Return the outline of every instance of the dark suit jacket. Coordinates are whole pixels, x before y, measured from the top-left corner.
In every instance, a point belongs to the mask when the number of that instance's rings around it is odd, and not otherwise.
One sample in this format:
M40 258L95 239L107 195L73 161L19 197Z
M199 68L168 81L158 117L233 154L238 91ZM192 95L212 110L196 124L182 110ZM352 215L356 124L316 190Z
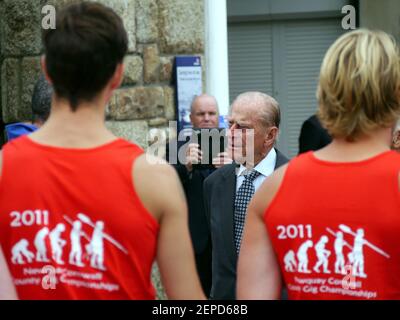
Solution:
M332 141L332 140L325 128L323 128L316 115L313 115L303 123L299 139L299 154L312 150L315 151L320 149L324 147Z
M190 174L187 170L184 164L179 163L173 165L178 174L185 193L188 206L188 212L189 228L193 246L196 254L200 254L203 253L210 241L210 236L209 225L205 214L203 192L203 181L216 169L194 169ZM166 157L167 161L171 160L170 157L173 153L175 160L175 155L177 155L179 149L189 141L179 141L176 146L167 144Z
M212 287L210 297L212 299L235 299L236 295L236 279L237 255L234 243L234 202L236 191L236 164L230 164L218 169L205 180L204 186L205 209L210 225L213 251L212 254ZM277 150L277 159L275 169L288 162L287 158Z
M203 181L215 170L199 170L195 169L189 174L185 166L180 164L174 166L177 171L184 189L187 201L189 214L189 228L195 253L200 254L205 250L210 240L210 236L209 225L205 213L203 191Z

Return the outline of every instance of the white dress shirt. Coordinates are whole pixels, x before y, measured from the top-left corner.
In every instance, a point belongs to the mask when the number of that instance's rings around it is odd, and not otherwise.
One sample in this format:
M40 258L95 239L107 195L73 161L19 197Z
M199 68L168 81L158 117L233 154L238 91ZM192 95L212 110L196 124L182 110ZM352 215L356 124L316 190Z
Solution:
M274 148L272 148L265 158L254 167L254 170L258 171L260 174L253 182L256 192L263 182L264 182L265 178L273 173L275 168L277 156L276 152ZM237 172L236 192L239 189L244 180L244 175L246 171L246 167L241 164Z

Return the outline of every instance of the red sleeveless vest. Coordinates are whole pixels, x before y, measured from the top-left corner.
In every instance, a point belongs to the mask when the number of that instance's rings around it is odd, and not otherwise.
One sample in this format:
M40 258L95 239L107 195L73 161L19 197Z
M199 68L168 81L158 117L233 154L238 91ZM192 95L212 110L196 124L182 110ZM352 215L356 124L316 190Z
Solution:
M317 159L312 152L301 155L290 162L279 190L265 213L265 222L291 299L400 299L400 202L399 187L400 155L392 151L388 151L367 160L351 163L336 163Z
M73 149L53 147L38 144L25 135L5 145L2 151L3 166L0 181L0 241L16 286L20 299L155 299L155 292L151 282L151 269L156 253L156 244L159 228L158 223L144 207L135 191L131 172L134 160L144 152L141 148L120 138L100 147L85 149Z

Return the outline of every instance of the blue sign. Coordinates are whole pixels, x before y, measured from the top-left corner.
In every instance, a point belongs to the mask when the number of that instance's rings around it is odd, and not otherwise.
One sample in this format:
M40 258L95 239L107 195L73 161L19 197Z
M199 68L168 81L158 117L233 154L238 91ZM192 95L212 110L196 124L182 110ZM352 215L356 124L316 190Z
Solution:
M191 104L194 98L195 97L202 94L202 75L201 60L199 56L178 56L175 63L176 67L177 99L178 123L178 130L192 127L190 120L190 112Z

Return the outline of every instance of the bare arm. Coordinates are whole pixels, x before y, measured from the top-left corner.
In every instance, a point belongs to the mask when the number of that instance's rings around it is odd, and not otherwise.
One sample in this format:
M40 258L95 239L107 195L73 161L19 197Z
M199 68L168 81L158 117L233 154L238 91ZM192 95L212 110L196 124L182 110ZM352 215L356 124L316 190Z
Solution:
M1 246L1 242L0 245L0 300L13 300L17 299L17 296L15 288L13 284L11 275L8 268ZM1 181L2 167L2 155L0 150L0 179Z
M186 200L180 183L177 175L174 169L166 163L156 164L149 164L144 155L137 160L135 166L134 175L135 185L139 195L145 206L155 217L159 221L160 229L157 251L157 260L161 275L162 281L169 299L205 299L196 270L193 249L188 226L188 218Z
M6 261L1 248L0 249L0 300L17 300L17 294L14 286L12 280L12 278L9 272Z
M268 299L279 299L281 294L281 276L279 267L272 244L269 237L264 220L264 213L274 197L280 185L287 166L285 165L279 169L266 180L254 196L249 205L247 215L242 244L239 257L238 268L237 295L238 299Z

